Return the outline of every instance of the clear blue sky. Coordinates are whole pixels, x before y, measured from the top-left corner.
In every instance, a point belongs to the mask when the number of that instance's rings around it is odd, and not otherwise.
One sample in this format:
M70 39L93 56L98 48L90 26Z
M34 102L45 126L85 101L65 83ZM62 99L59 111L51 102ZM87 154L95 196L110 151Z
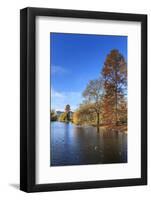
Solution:
M86 86L89 81L90 80L98 78L103 66L104 62L106 58L107 54L109 54L112 49L117 49L121 52L127 61L127 36L118 36L100 35L78 34L56 33L50 33L50 55L51 89L51 109L59 110L63 110L66 104L70 104L72 110L75 110L82 101L82 93Z

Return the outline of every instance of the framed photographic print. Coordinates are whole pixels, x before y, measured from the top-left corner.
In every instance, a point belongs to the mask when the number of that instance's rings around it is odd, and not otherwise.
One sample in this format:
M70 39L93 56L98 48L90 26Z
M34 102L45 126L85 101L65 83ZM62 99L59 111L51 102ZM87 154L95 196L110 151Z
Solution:
M20 189L27 192L33 192L78 189L128 186L137 185L147 185L147 16L142 14L132 14L99 12L55 9L39 8L26 8L21 10L20 15L20 119Z

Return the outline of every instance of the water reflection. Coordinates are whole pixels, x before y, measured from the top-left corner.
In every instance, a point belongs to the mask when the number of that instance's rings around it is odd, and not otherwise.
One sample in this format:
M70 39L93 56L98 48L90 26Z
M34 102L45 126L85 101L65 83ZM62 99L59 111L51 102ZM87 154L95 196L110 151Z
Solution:
M127 162L127 134L121 132L100 130L99 134L94 127L85 126L85 127L80 126L76 126L70 123L52 122L51 125L51 133L50 142L51 146L50 150L51 154L50 165L53 166L74 165L95 164L120 163L124 163Z

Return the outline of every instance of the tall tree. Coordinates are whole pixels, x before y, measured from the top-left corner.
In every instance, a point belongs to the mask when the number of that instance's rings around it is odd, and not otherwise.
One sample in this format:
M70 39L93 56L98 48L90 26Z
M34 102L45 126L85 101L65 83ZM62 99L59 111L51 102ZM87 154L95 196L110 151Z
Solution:
M102 91L103 91L102 88L102 83L101 79L95 79L97 80L93 80L89 81L88 85L86 87L85 91L83 92L83 96L86 100L89 103L93 104L93 107L91 107L91 110L96 113L97 125L97 130L99 130L100 120L101 105Z
M104 89L103 106L103 116L105 120L106 123L113 123L117 125L119 123L120 119L121 112L127 112L127 111L120 109L123 108L121 104L125 104L127 96L127 65L125 60L122 54L117 50L112 50L108 56L107 56L101 75L102 73Z
M68 121L70 121L70 105L68 103L65 107L65 111L67 118Z

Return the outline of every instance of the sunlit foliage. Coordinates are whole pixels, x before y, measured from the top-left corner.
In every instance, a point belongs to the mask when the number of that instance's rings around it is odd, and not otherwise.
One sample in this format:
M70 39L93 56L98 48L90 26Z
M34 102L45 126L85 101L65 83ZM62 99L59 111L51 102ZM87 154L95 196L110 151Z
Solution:
M94 111L94 105L92 104L85 103L87 104L81 104L78 109L74 112L73 117L73 123L77 124L78 125L86 124L87 125L95 125L96 123L96 115Z
M84 101L79 107L76 111L73 116L73 122L76 124L88 124L95 125L98 127L102 125L106 125L115 126L127 123L127 65L124 57L120 54L118 50L112 50L107 56L102 70L98 79L92 80L87 84L86 88L83 93Z

